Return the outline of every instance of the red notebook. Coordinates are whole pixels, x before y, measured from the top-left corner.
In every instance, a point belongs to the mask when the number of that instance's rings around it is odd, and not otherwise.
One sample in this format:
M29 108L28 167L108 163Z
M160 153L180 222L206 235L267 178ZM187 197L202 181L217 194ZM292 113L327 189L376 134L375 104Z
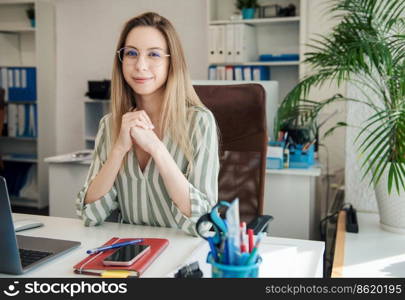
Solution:
M90 255L81 261L73 267L75 273L80 274L104 276L107 272L105 271L112 271L118 274L118 270L127 271L123 277L140 277L148 267L168 245L169 241L167 239L155 238L144 238L144 241L138 245L148 245L152 248L146 254L141 257L133 264L129 266L105 266L102 260L118 249L113 249ZM122 238L114 237L104 244L103 246L115 244L115 243L133 240L135 238Z

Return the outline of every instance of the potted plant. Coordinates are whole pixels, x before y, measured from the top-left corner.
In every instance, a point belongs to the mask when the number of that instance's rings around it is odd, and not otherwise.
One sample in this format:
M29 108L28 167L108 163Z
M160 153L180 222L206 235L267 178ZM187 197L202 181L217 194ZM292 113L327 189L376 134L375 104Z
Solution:
M237 0L236 5L237 8L242 11L243 20L244 19L250 19L254 18L255 13L256 9L258 6L257 0Z
M361 159L362 173L371 175L371 182L375 187L382 228L398 232L405 232L405 150L405 19L403 13L405 9L405 1L389 0L384 1L368 0L334 0L330 12L340 19L329 35L322 35L310 45L314 51L306 53L304 62L311 67L312 73L301 80L286 96L279 108L276 131L282 126L283 120L296 117L297 122L311 122L325 106L337 101L352 101L366 106L373 113L362 124L356 142ZM333 79L339 86L345 82L359 89L359 96L355 99L339 95L320 101L312 101L307 99L310 89L315 86L321 86ZM331 134L336 128L351 125L340 121L325 134Z
M35 10L33 6L32 6L30 7L26 10L27 17L29 18L32 28L33 27L35 27Z

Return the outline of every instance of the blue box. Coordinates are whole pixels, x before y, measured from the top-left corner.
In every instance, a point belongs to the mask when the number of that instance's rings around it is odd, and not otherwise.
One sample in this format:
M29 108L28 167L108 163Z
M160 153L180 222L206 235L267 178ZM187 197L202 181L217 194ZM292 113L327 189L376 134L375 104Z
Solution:
M310 146L307 151L303 152L302 149L304 145L303 145L297 144L299 145L290 146L289 149L290 153L289 158L290 158L289 163L289 167L292 168L308 168L315 164L315 160L314 156L315 152L314 149L314 145Z
M266 168L269 169L282 169L284 164L283 159L270 157L267 157L266 160Z
M285 143L281 142L272 141L268 143L268 147L274 147L279 148L281 149L276 152L278 152L278 156L273 153L269 153L271 152L270 148L268 148L267 152L266 161L266 168L269 169L280 169L284 168L284 162L283 151Z
M276 62L277 61L298 61L299 59L299 54L263 54L259 56L259 60L262 61Z

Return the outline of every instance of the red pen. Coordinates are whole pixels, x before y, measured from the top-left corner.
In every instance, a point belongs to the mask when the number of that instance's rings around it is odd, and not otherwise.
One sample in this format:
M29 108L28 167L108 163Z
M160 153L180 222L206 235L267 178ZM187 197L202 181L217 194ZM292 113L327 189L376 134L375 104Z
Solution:
M240 231L241 249L241 253L245 253L247 252L246 237L245 239L246 231L246 222L241 222L240 227Z
M253 229L248 229L248 237L249 249L249 253L251 253L253 249L254 245L254 236L253 238L254 234Z

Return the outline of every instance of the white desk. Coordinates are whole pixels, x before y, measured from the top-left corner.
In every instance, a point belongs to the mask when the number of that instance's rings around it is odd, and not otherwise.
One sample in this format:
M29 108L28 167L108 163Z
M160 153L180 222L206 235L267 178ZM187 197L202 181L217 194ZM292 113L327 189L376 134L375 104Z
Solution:
M264 214L272 215L275 219L270 223L269 230L269 236L317 240L318 238L318 229L320 218L320 204L316 202L315 189L316 177L321 175L321 169L318 165L307 169L294 169L266 170L266 175L264 209Z
M280 237L317 240L316 230L320 219L320 208L315 199L315 180L321 173L320 167L313 167L308 169L296 169L266 170L264 214L271 214L275 218L272 222L269 228L269 235L276 237ZM56 163L49 159L49 197L50 215L61 217L76 218L74 202L79 191L83 187L90 163L90 161L80 163L76 162Z
M359 233L345 233L344 244L344 262L342 270L342 277L405 277L405 235L397 234L386 231L380 228L379 219L378 214L372 213L358 213L357 215L359 226Z
M87 256L85 251L98 246L114 236L123 237L156 237L169 239L169 246L165 250L144 273L143 277L165 277L187 261L201 243L202 239L193 237L175 229L144 226L137 226L128 224L108 223L94 227L84 227L82 221L77 219L18 214L13 214L14 220L28 218L42 221L46 226L21 232L25 235L81 241L81 246L31 271L23 276L30 277L89 277L87 276L74 274L72 266ZM291 277L322 277L324 243L320 242L266 237L263 241L278 246L290 246L296 248L296 257L285 257L286 263L293 259L296 261L295 270L291 273ZM285 270L279 269L279 271L273 270L274 274L285 274ZM9 276L5 274L0 274L0 278ZM204 259L208 253L202 253Z

